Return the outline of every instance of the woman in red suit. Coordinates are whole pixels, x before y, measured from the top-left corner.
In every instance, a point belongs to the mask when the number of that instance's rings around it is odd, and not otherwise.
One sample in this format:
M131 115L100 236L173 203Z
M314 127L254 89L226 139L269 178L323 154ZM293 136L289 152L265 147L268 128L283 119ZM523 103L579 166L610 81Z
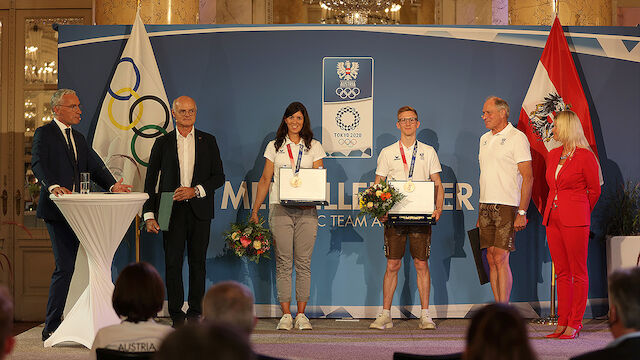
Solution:
M601 192L600 186L599 165L584 135L580 121L573 111L563 111L558 113L555 119L553 133L554 140L561 142L562 146L552 150L547 156L546 178L549 189L546 207L544 213L543 223L547 228L547 238L551 255L557 275L558 293L558 324L554 333L547 335L548 338L572 339L578 336L582 326L582 319L585 311L588 292L587 254L591 212L597 201Z

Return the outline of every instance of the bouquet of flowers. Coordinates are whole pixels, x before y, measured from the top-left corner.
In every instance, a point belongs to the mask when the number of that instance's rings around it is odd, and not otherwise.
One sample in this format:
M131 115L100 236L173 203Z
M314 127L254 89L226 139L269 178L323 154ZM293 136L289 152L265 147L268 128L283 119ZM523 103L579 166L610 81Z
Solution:
M392 186L387 183L386 180L382 180L381 182L370 187L358 194L360 212L358 216L367 214L373 217L380 217L384 215L397 203L402 200L405 196Z
M271 245L271 232L263 226L264 221L261 217L257 224L249 221L231 224L231 228L223 234L229 250L239 257L246 257L257 264L261 258L270 258L269 253Z

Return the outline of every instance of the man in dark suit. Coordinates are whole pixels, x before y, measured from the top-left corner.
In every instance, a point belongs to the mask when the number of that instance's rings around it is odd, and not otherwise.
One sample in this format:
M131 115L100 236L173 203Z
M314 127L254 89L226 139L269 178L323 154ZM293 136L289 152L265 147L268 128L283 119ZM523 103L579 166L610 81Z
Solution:
M172 113L176 121L176 130L156 139L151 151L145 182L145 191L150 196L144 207L144 218L148 232L158 233L160 228L156 220L162 192L174 192L172 209L168 231L163 231L163 241L165 253L166 281L169 313L172 319L174 327L182 325L186 319L198 319L202 313L202 299L204 294L206 270L205 266L206 254L209 241L211 220L214 216L214 191L223 185L225 180L222 163L215 137L194 128L197 109L195 101L188 96L182 96L173 101ZM182 311L184 299L184 289L182 279L182 272L185 243L187 250L189 274L188 310L186 314Z
M55 115L54 120L36 129L33 140L31 165L35 176L41 184L41 191L37 211L37 216L44 219L51 239L56 266L51 279L45 324L42 334L43 342L60 324L74 268L79 241L62 214L49 196L53 194L57 196L79 191L80 173L87 172L91 174L91 179L103 188L116 192L128 192L132 186L122 184L122 178L117 183L95 151L89 147L83 135L70 127L80 122L82 112L79 99L74 90L60 89L55 92L51 99L51 107Z
M609 275L609 324L610 330L615 340L603 349L588 353L572 358L574 360L600 360L617 359L615 360L637 359L640 353L640 267L618 270Z

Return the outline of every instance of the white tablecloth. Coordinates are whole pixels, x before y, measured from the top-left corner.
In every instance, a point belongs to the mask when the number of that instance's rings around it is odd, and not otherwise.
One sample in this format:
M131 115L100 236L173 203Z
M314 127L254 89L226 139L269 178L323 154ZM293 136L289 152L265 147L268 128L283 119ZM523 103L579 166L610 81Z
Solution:
M116 194L98 193L70 194L59 196L51 195L51 199L55 202L76 234L82 247L87 255L89 275L89 284L56 331L44 343L45 348L67 341L77 342L91 349L95 335L100 328L121 322L112 307L112 295L114 287L111 278L111 268L113 257L132 220L148 197L147 193L120 193Z

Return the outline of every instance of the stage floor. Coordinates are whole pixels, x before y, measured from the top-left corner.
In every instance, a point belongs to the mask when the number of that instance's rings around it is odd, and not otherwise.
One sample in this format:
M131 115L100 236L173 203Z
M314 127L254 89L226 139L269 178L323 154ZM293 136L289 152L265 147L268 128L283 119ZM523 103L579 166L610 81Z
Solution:
M470 319L436 319L437 330L418 330L418 320L394 320L394 328L382 331L367 329L372 320L341 321L332 319L311 319L314 331L301 331L293 330L288 332L275 330L278 319L260 319L251 339L257 352L267 355L289 359L391 359L394 351L422 354L433 354L459 352L463 350L465 335ZM606 321L585 319L584 327L579 338L575 340L565 340L545 339L544 335L552 331L554 327L534 324L529 325L530 338L539 360L548 359L566 359L579 354L604 347L612 340ZM12 359L38 360L59 359L86 359L89 350L79 345L63 345L52 348L44 348L41 339L42 324L22 333L16 337L17 341Z

